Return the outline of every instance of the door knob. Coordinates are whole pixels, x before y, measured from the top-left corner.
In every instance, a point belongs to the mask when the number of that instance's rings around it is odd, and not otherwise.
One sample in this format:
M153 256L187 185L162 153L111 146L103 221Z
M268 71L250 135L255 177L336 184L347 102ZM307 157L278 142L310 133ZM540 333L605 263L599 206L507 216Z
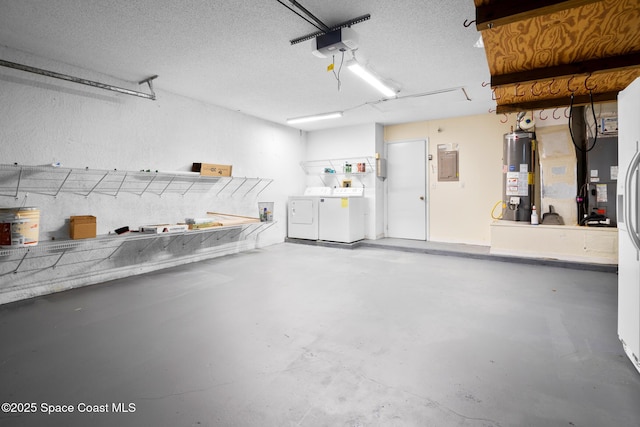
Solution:
M424 196L420 196L420 200L423 201L425 200L425 197Z

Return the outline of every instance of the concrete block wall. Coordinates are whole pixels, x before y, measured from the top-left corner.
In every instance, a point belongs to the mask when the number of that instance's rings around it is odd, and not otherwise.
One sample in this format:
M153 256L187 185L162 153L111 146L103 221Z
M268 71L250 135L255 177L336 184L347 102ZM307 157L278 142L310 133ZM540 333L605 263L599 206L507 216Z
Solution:
M41 210L41 242L68 240L68 218L73 215L93 215L97 217L97 235L105 235L125 225L134 229L141 225L179 222L190 216L205 216L208 211L258 216L257 201L273 201L276 224L257 237L252 235L252 248L282 242L286 234L286 200L288 195L303 192L305 177L299 165L306 152L306 135L298 130L163 91L160 76L155 84L157 100L153 101L0 67L0 85L2 96L0 107L0 164L47 165L60 162L63 167L126 171L151 170L189 172L193 162L233 164L233 175L239 177L257 177L273 179L273 183L257 197L240 197L211 193L177 194L120 194L116 197L102 194L82 195L63 193L56 197L21 192L16 199L6 192L0 198L0 207L35 206ZM6 48L0 47L2 59L144 92L144 87L95 72ZM32 274L29 279L6 273L0 277L0 291L20 281L25 288L39 289L37 293L47 293L47 274ZM84 271L75 272L67 279L57 271L56 280L79 286L112 278L107 269L92 276L91 263L85 263ZM241 250L237 242L230 242L226 250L201 253L197 257L217 256ZM184 253L163 265L169 265L191 255Z

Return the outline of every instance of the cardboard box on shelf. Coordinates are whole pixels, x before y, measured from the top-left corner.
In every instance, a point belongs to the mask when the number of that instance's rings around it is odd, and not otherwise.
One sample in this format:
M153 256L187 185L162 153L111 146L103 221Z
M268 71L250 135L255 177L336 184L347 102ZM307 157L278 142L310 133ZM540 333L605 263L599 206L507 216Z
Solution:
M147 225L139 227L139 231L143 233L153 234L170 233L175 233L188 231L189 228L187 224L159 224L157 225Z
M203 176L219 176L230 177L232 174L232 165L211 164L207 163L193 163L192 170L194 172L199 172Z
M70 216L70 238L75 240L78 239L95 238L96 236L97 225L96 224L96 217L89 215L84 215L80 216Z

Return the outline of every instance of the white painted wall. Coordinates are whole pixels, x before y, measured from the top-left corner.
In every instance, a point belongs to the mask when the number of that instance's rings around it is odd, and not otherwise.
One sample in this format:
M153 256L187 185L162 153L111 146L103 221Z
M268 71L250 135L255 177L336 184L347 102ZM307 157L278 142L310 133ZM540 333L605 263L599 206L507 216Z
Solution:
M274 182L259 196L259 201L275 201L275 219L277 223L258 237L256 245L263 246L283 241L286 233L286 197L304 189L304 175L298 162L305 157L305 134L300 131L156 89L157 101L152 101L2 67L0 71L0 164L44 165L59 162L66 167L99 169L181 171L190 171L193 162L233 164L233 176L273 178ZM250 198L220 198L212 194L162 195L146 194L142 196L122 194L117 197L96 194L87 198L70 194L62 194L57 198L32 194L25 199L21 193L19 201L9 197L0 197L0 207L35 206L41 209L41 241L68 238L68 218L72 215L96 215L99 235L127 225L133 228L146 224L182 222L187 216L205 216L207 211L212 211L257 216L257 200ZM86 70L1 47L0 55L3 59L140 91L149 89ZM16 277L2 276L0 285ZM155 85L161 87L161 75Z
M345 127L316 131L307 133L307 151L305 160L317 160L351 158L374 157L376 152L382 144L383 127L378 124L366 124L357 126ZM373 173L363 177L362 183L357 180L353 181L354 186L365 185L365 196L368 201L365 216L365 238L370 239L375 239L382 236L383 213L382 202L382 182ZM307 186L319 186L323 184L317 176L309 175L307 179Z
M385 127L385 142L421 139L429 139L429 152L434 160L429 162L429 235L431 241L473 244L489 246L491 241L490 226L492 222L491 209L502 197L502 157L503 135L509 131L515 117L510 117L506 123L501 123L504 117L491 114L410 123ZM439 144L457 144L459 152L459 166L460 180L456 182L438 182L437 165L437 150Z

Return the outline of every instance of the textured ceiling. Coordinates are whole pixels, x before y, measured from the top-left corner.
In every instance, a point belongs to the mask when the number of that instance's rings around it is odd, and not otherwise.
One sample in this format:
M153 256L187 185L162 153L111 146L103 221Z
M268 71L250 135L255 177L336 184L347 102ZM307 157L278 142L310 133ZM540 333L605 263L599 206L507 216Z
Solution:
M346 111L341 119L298 126L306 130L374 122L389 124L483 113L495 107L490 88L481 86L490 78L485 51L472 47L479 35L474 26L464 28L463 21L475 19L474 0L386 0L300 0L301 4L329 26L369 13L372 19L352 26L359 36L358 59L401 87L400 99L381 102L378 94L344 68L340 74L341 86L327 68L332 59L319 59L311 54L311 40L292 46L288 41L318 30L275 0L212 1L208 0L112 0L107 2L94 0L0 0L0 45L134 82L156 74L154 88L200 100L282 124L289 118L324 112ZM450 88L464 88L449 93L420 96ZM336 70L341 58L336 56Z

